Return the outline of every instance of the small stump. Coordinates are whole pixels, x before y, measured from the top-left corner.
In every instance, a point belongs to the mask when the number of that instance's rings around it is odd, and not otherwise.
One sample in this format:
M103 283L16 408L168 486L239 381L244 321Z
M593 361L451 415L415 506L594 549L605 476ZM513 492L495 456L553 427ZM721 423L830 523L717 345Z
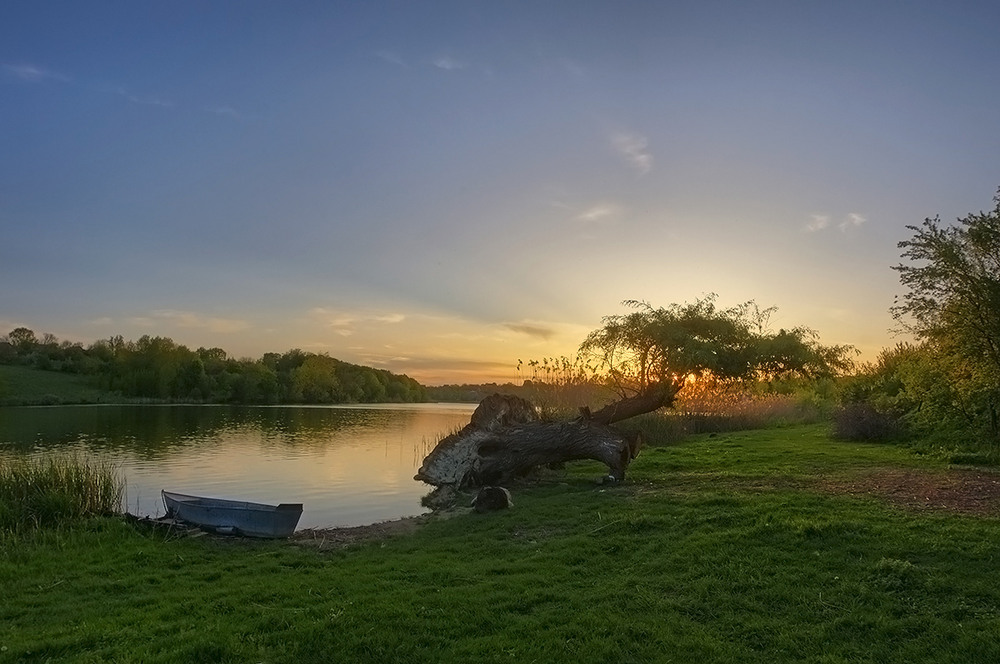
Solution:
M472 503L476 512L483 513L507 509L513 506L513 501L510 492L506 488L497 486L487 486L481 488Z

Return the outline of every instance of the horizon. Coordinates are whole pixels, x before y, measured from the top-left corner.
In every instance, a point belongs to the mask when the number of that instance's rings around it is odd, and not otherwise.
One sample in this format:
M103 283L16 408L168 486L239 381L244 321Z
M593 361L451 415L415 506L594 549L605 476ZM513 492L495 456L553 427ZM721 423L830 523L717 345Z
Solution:
M903 290L891 266L901 263L897 244L928 216L948 222L991 207L1000 175L998 4L846 2L821 7L789 2L437 3L424 4L227 2L99 5L11 1L0 7L0 233L0 335L19 327L84 345L110 337L164 336L191 349L217 347L238 358L297 349L410 376L424 385L515 382L518 359L572 356L587 334L633 299L664 307L717 293L720 308L748 301L777 309L771 327L811 327L824 345L852 344L869 361L898 341L889 308Z

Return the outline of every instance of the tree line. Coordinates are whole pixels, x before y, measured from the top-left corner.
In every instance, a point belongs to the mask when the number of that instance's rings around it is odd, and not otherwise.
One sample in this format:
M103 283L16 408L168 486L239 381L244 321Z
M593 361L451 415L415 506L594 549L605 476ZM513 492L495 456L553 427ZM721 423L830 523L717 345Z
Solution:
M96 385L126 398L205 403L272 404L301 403L313 404L399 402L419 402L427 400L426 388L413 379L387 371L348 363L329 356L293 349L283 353L267 353L259 359L232 358L221 348L200 348L192 350L166 337L144 335L136 341L126 340L120 335L98 341L88 346L59 339L49 333L38 337L32 329L20 327L0 338L0 364L15 364L91 377Z

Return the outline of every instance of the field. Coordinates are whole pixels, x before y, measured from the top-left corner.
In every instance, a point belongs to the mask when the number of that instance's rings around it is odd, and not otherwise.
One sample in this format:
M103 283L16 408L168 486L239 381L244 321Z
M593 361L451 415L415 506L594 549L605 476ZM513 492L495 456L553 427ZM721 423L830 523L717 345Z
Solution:
M584 463L513 489L515 507L505 513L437 518L396 537L355 537L348 533L307 533L289 542L257 542L227 538L165 536L108 517L7 540L0 551L0 662L790 662L1000 662L1000 582L996 574L1000 538L1000 475L948 466L898 447L834 442L822 424L749 432L697 436L677 445L647 449L635 461L625 485L599 486L600 466Z

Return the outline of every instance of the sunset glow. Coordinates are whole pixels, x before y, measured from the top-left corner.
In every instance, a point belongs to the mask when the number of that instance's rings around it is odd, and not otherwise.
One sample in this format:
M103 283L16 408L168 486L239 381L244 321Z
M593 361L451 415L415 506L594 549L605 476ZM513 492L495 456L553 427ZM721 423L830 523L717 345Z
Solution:
M825 344L854 344L868 360L894 341L889 307L900 290L894 266L908 226L938 214L947 221L987 206L998 186L1000 4L626 2L622 3L140 3L16 2L0 5L0 281L0 335L20 326L85 344L112 336L161 335L190 347L219 347L240 358L296 348L409 375L426 384L516 380L518 359L571 355L603 316L623 313L622 300L639 299L660 306L717 293L721 307L752 300L776 308L773 327L813 327Z

